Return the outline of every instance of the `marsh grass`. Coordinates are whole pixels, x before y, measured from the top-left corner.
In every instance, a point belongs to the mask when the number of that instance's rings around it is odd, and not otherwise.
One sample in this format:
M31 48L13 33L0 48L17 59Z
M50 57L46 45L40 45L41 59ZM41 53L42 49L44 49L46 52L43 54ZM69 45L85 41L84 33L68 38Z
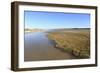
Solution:
M48 36L49 39L54 41L56 43L55 47L70 53L71 54L77 57L78 58L89 58L90 56L90 31L88 30L83 30L79 29L81 30L76 30L66 31L68 30L57 32L58 31L54 32L49 32L47 36Z

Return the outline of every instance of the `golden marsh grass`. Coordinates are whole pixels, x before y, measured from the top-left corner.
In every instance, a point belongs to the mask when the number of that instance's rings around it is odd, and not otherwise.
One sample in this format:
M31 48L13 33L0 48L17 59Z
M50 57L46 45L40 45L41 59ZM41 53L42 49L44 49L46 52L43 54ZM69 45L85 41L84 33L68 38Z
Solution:
M85 30L81 29L83 30L79 29L77 30L71 29L73 30L66 30L58 32L57 31L55 32L48 32L48 35L47 35L49 39L54 41L56 43L55 47L63 50L70 53L79 58L89 58L90 56L90 33L89 29L87 30L83 29Z

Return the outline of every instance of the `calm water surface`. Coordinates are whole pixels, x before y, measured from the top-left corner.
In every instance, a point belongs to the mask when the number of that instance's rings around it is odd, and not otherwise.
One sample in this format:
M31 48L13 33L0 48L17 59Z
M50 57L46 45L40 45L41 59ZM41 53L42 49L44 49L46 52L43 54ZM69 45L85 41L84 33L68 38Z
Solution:
M25 33L25 39L24 46L25 44L24 48L25 46L24 53L24 60L27 61L32 61L47 60L59 60L66 59L70 59L75 58L73 56L67 53L63 52L60 50L56 48L51 44L49 39L47 38L46 33L42 32L34 32L30 33Z

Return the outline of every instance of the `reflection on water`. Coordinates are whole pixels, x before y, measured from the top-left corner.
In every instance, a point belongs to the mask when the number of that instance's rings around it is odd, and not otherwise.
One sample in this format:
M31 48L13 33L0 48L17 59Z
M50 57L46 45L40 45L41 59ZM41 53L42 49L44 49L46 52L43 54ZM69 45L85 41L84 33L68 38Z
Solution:
M72 55L66 54L68 53L63 52L56 48L53 48L55 47L51 44L49 39L47 38L46 33L42 32L33 32L31 33L25 33L25 37L24 35L25 40L24 45L25 45L24 48L25 46L24 51L24 60L27 61L32 61L47 60L55 60L68 59L72 58Z

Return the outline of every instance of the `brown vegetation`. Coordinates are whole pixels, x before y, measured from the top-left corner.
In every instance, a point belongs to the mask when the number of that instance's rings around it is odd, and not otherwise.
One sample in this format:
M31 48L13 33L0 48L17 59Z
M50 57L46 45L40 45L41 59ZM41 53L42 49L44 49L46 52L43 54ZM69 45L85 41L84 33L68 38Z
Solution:
M79 29L81 30L73 30L69 31L65 30L67 31L63 31L57 32L58 31L54 32L48 32L48 35L47 35L49 39L54 41L56 43L55 47L56 47L63 50L72 54L78 58L89 58L90 56L90 34L89 29L87 30L83 30Z

